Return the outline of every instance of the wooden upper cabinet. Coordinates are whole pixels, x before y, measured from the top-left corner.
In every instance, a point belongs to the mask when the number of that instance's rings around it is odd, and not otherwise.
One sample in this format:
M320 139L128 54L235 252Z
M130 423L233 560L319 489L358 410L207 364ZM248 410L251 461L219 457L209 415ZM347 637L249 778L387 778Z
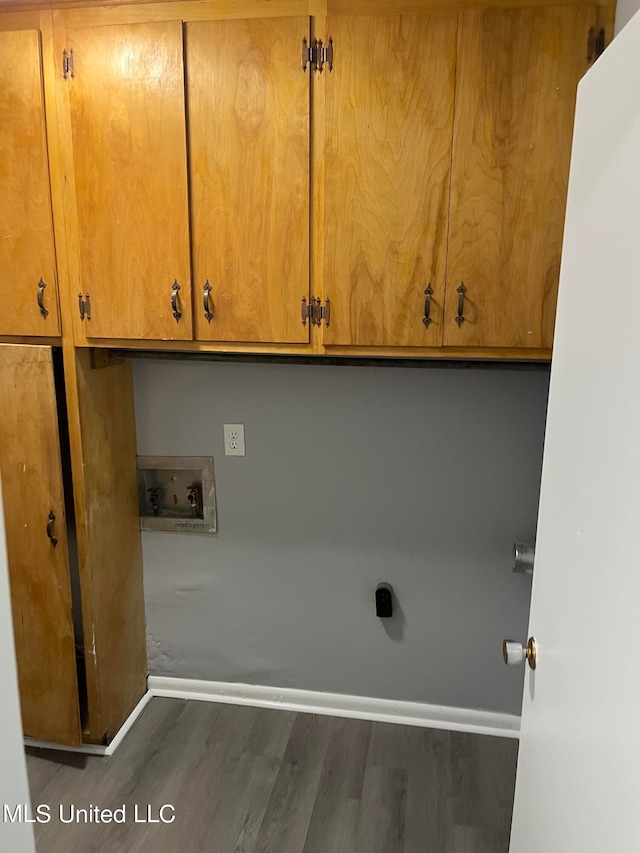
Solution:
M547 347L552 346L577 83L588 68L588 31L596 25L596 7L567 6L554 8L477 10L460 12L456 106L455 110L450 223L444 340L446 346ZM455 322L461 307L464 321ZM463 283L466 293L457 292Z
M330 326L323 331L324 344L375 346L440 346L442 342L442 315L444 299L451 150L456 61L457 12L375 17L339 16L327 21L326 35L333 38L336 64L332 72L325 70L317 84L325 88L324 294L331 302ZM423 322L427 305L430 317Z
M60 334L55 257L50 194L39 35L36 31L0 32L0 305L0 335L56 336Z
M90 304L90 319L84 319L84 333L91 338L107 338L183 340L192 338L191 290L182 24L176 21L73 29L68 31L68 50L74 52L75 76L68 78L78 230L79 288Z
M303 73L300 59L302 38L309 33L308 17L245 20L221 20L186 24L186 60L196 337L201 340L246 342L307 343L309 329L301 324L301 298L309 295L309 72Z
M73 746L80 743L80 718L69 562L52 351L50 347L0 345L0 462L14 631L24 735Z

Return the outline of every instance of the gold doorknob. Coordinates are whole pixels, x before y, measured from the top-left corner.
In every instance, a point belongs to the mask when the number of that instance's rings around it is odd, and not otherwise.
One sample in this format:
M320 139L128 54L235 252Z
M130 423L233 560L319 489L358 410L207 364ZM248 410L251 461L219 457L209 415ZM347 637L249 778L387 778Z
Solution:
M525 649L521 644L511 640L503 640L503 657L506 665L518 665L526 659L531 669L535 671L537 664L537 645L534 637L530 637Z

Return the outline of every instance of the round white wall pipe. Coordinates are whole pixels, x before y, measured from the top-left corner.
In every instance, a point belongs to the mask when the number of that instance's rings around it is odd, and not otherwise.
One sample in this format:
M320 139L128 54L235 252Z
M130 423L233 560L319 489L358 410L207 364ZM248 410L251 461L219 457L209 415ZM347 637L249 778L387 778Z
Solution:
M516 542L513 547L513 571L519 573L532 575L534 566L535 547L529 544Z

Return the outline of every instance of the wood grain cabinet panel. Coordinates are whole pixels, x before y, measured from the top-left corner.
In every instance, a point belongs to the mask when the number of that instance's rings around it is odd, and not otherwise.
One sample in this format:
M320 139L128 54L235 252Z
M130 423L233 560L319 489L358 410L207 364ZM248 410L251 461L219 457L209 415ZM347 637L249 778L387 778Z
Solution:
M68 79L71 117L80 260L80 287L90 297L91 319L85 319L87 337L180 340L192 339L192 325L182 24L175 21L74 29L68 32L68 49L74 51L75 77Z
M147 663L142 558L136 473L136 439L132 371L130 361L97 368L89 348L79 348L65 352L65 380L68 398L70 451L73 476L82 620L85 642L85 664L87 695L88 729L83 733L87 741L108 744L146 691Z
M444 339L446 347L552 347L577 83L588 68L588 32L597 23L595 6L513 9L490 9L460 12L458 58ZM463 303L464 322L457 323L460 283L466 287Z
M24 734L48 741L76 745L80 743L80 718L65 511L52 354L50 347L0 345L0 460L14 629Z
M432 14L336 17L328 19L326 32L335 45L335 67L317 83L325 87L324 294L331 299L331 322L323 332L325 344L372 346L440 346L442 342L442 314L444 299L450 168L456 61L457 12ZM431 285L429 323L423 322L427 300L424 290Z
M196 22L186 24L186 54L196 338L200 340L278 343L307 343L309 329L301 324L301 299L309 293L309 75L303 72L300 59L302 38L310 31L307 17Z
M0 302L0 335L35 336L56 336L60 334L55 255L52 220L46 136L45 132L42 75L39 34L36 30L0 32Z

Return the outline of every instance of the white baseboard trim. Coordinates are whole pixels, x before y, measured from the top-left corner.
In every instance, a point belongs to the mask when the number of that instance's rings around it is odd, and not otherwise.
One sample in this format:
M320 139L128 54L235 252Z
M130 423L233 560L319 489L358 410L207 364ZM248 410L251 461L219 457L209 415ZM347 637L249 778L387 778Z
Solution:
M520 733L520 717L515 715L420 703L294 689L156 676L149 676L147 691L108 746L85 744L77 748L25 737L24 746L108 757L114 753L153 696L243 705L423 727L512 738L518 738Z
M93 744L84 744L78 747L69 746L43 741L28 737L24 737L24 746L78 753L87 755L108 756L113 754L153 696L152 691L148 690L133 710L108 746Z
M148 680L149 691L153 696L196 700L270 708L415 726L513 738L519 738L521 717L515 715L411 702L293 689L155 676L150 676Z

